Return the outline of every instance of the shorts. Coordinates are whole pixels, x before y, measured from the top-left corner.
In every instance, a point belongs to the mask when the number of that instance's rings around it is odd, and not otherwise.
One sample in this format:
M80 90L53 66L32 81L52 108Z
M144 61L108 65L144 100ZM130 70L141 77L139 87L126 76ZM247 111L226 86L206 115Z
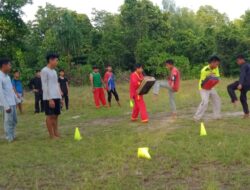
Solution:
M19 99L16 95L16 100L17 104L19 104L23 103L23 95L20 93L18 93L19 98L20 97Z
M56 116L61 114L61 100L59 99L53 99L55 103L55 108L50 108L49 103L49 101L48 100L44 100L44 103L45 115L50 116L56 115Z

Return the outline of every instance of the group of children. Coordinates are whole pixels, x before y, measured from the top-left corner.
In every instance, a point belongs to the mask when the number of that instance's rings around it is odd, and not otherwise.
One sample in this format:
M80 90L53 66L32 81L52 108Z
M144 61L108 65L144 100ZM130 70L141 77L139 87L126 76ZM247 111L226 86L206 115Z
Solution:
M64 99L67 110L69 107L69 83L65 75L64 70L59 70L59 79L56 70L58 63L59 57L56 53L51 53L46 56L47 64L41 71L36 71L36 76L31 80L30 85L35 95L35 113L45 112L46 118L46 124L49 134L52 139L56 139L60 137L58 130L58 118L61 112ZM21 104L24 94L22 84L20 80L20 73L17 71L14 72L14 78L11 82L9 75L11 71L11 63L9 59L4 58L0 60L0 106L4 111L4 127L6 135L6 139L11 143L15 138L15 130L17 122L16 105L22 110ZM221 100L215 89L215 85L219 82L220 74L219 70L220 58L216 56L212 56L209 60L209 64L202 69L199 84L199 89L202 100L194 116L195 121L201 120L207 109L210 97L212 101L214 117L216 119L221 119ZM97 66L93 66L93 70L90 74L90 81L96 108L100 108L101 104L105 107L107 107L104 89L107 92L108 106L111 106L112 95L114 95L119 107L120 105L119 96L116 89L115 77L111 66L108 66L103 79ZM130 77L130 101L133 102L133 109L131 117L131 121L137 121L140 113L142 123L147 123L149 119L143 96L138 91L144 79L144 75L143 66L139 64L135 66L135 70ZM232 84L228 86L228 92L231 98L232 103L236 104L238 101L235 91L239 90L241 94L240 99L245 114L244 118L249 118L249 111L246 94L250 89L250 64L247 63L245 57L241 55L237 57L237 64L241 66L240 75L240 79ZM178 69L176 68L173 60L166 60L165 67L169 70L170 74L165 80L155 82L153 89L154 96L157 97L161 88L167 88L169 96L169 102L173 118L176 118L177 112L174 96L179 91L180 87L181 75Z
M116 89L115 78L115 77L112 70L112 66L108 65L106 69L106 72L104 76L104 79L102 78L98 67L96 66L93 67L93 71L94 72L90 73L90 82L92 89L95 105L97 109L100 108L100 101L105 108L107 105L105 96L104 89L106 89L108 97L108 106L111 107L112 94L113 94L117 102L118 106L121 106L119 99L119 96Z
M218 83L220 79L219 65L221 61L218 56L211 56L208 62L209 64L203 68L202 67L199 83L199 90L201 98L201 102L194 116L194 121L200 121L203 117L208 107L209 102L210 98L212 100L214 119L221 119L221 100L217 92L215 87ZM229 96L230 96L233 104L237 104L238 100L235 91L239 90L241 94L240 97L240 101L242 105L244 113L244 118L249 118L249 110L247 100L247 92L250 91L250 64L246 62L244 55L239 55L236 60L237 64L241 67L240 72L240 79L227 87ZM135 72L131 74L130 81L130 98L133 103L134 101L134 106L131 118L132 121L136 121L140 112L141 117L141 122L146 123L148 122L148 115L146 110L146 106L144 101L143 96L138 94L138 90L141 84L144 79L143 73L143 69L142 65L137 65ZM174 94L179 91L181 78L179 70L174 66L174 60L166 60L166 68L170 71L170 75L166 80L160 81L156 81L153 90L154 95L157 97L160 87L168 89L169 98L169 102L173 118L176 118L177 111L176 110L176 106L174 98Z

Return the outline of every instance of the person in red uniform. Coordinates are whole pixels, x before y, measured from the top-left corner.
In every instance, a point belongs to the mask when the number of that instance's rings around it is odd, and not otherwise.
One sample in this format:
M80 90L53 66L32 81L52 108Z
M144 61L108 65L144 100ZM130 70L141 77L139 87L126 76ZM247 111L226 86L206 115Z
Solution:
M134 102L133 113L132 111L131 121L135 121L138 119L139 113L141 117L141 120L143 123L147 123L149 119L148 118L148 114L146 108L145 102L144 101L143 96L138 94L138 89L140 86L144 78L143 73L143 69L142 65L138 64L137 66L136 64L136 68L135 72L132 73L130 77L130 100Z

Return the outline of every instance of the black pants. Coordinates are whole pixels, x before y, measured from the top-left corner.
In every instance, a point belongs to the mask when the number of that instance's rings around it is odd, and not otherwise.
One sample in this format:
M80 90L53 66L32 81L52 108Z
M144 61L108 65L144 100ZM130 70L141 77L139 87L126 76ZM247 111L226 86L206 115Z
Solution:
M112 97L112 93L114 95L117 102L119 102L119 96L116 90L117 89L115 89L107 91L108 95L108 102L111 103Z
M70 109L69 108L69 98L68 94L65 93L62 98L64 99L66 110Z
M242 105L244 113L247 114L249 114L249 109L247 101L247 92L250 91L250 86L243 86L242 91L241 89L240 101ZM239 84L239 81L237 81L233 83L229 85L228 85L227 89L232 102L233 103L238 100L238 99L235 92L236 91Z
M35 113L45 112L44 111L44 106L43 97L42 93L35 93Z

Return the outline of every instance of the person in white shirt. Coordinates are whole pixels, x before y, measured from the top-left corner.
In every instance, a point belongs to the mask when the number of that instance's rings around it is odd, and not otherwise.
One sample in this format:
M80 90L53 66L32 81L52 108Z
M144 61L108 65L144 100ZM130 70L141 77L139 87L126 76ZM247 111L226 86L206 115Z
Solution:
M11 64L10 60L6 58L2 58L1 60L0 58L0 105L4 111L4 128L6 136L6 138L9 142L13 142L15 139L15 131L17 123L16 102L16 98L14 90L12 85L11 80L8 74L10 73L11 69Z
M60 114L61 110L62 98L60 88L59 86L57 73L55 70L58 64L58 60L59 56L57 54L51 53L49 54L48 54L46 58L47 60L47 66L42 69L41 74L42 85L43 93L44 106L46 117L46 123L49 134L52 139L61 137L60 136L58 130L58 117Z

